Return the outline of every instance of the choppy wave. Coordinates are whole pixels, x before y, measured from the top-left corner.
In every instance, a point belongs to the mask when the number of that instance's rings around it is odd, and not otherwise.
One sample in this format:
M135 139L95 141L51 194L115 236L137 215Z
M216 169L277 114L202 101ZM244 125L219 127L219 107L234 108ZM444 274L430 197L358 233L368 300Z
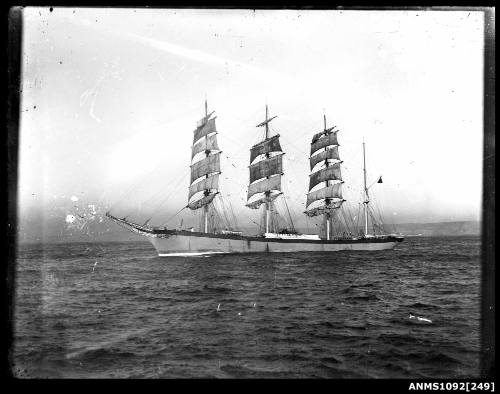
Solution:
M197 257L156 257L153 248L144 243L120 243L37 245L20 246L17 270L13 372L18 377L135 377L143 378L175 377L258 378L462 378L478 376L479 339L480 255L478 237L408 238L394 250L369 253L317 253L312 258L310 253L279 254L223 255L201 259ZM411 315L431 320L430 324Z

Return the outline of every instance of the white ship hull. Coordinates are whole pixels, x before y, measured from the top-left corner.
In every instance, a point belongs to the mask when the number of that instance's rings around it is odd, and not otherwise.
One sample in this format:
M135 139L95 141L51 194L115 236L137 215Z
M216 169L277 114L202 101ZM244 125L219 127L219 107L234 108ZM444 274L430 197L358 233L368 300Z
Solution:
M363 251L375 251L392 249L403 238L391 236L375 238L353 239L334 240L288 239L219 235L218 234L192 233L185 231L181 231L163 235L156 234L148 237L155 248L159 256L183 256L207 254L232 253L301 252L333 252L346 250Z

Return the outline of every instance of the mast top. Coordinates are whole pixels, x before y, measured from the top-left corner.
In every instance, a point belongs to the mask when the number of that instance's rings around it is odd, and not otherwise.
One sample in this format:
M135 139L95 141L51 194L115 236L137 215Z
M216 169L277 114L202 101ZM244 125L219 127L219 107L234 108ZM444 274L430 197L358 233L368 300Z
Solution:
M272 118L268 118L268 107L266 103L266 116L265 121L262 122L255 126L257 127L261 127L265 126L266 128L266 140L268 137L268 123L270 122L278 116L273 116Z

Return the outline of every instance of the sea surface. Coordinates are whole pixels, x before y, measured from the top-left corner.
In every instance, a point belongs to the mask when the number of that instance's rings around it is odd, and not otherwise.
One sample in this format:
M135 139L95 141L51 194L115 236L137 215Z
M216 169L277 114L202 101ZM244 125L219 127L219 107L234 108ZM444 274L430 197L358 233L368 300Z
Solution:
M223 255L192 257L158 257L150 243L21 244L18 248L12 373L19 378L440 378L478 377L479 373L480 321L480 237L409 237L392 251L359 252Z

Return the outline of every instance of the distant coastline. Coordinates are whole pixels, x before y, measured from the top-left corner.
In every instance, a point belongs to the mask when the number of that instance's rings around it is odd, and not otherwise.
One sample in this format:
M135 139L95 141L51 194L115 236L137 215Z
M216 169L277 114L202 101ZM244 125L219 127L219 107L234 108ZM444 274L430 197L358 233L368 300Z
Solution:
M445 236L474 235L480 236L481 232L481 221L457 221L455 222L420 223L404 223L395 225L397 231L410 236Z

